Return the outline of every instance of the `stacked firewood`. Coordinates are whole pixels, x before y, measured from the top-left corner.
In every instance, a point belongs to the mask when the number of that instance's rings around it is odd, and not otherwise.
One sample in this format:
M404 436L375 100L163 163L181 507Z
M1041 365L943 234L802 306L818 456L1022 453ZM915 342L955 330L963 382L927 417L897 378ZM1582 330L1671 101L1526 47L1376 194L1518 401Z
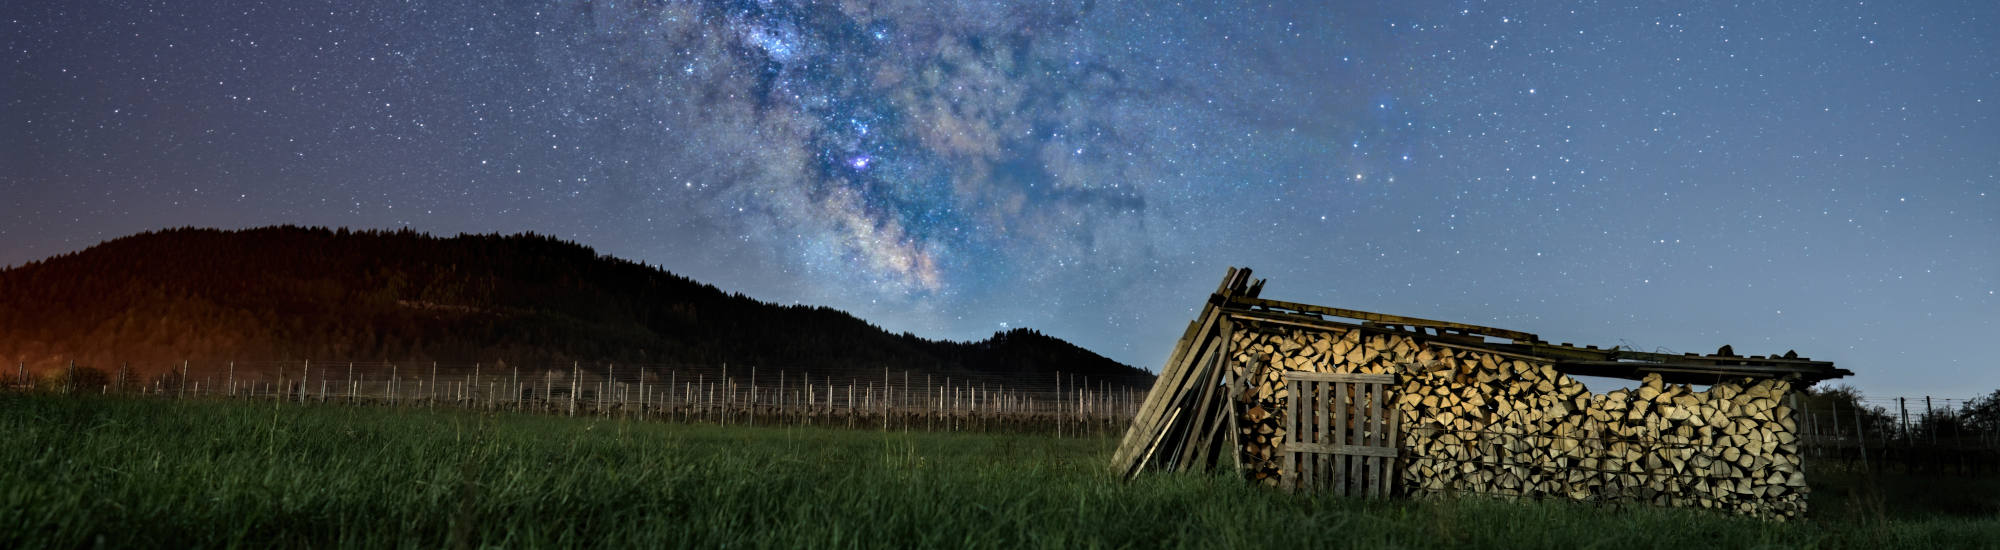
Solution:
M1394 405L1402 415L1401 492L1418 495L1459 493L1622 502L1709 508L1765 517L1788 518L1803 513L1806 492L1791 410L1780 401L1791 388L1780 380L1726 382L1699 392L1649 376L1636 388L1595 395L1545 362L1498 353L1428 343L1392 333L1364 334L1358 330L1300 330L1277 326L1240 325L1232 336L1230 373L1240 382L1238 439L1248 476L1275 486L1282 472L1283 413L1290 397L1281 381L1285 371L1397 374L1401 383Z
M1267 485L1277 486L1284 457L1278 451L1285 438L1282 412L1290 397L1281 377L1287 371L1378 374L1391 372L1395 365L1407 364L1413 361L1434 359L1435 354L1426 350L1407 337L1379 335L1363 339L1359 331L1276 331L1238 330L1233 335L1230 373L1235 379L1244 381L1240 402L1245 411L1240 424L1238 439L1244 446L1243 461L1251 478Z

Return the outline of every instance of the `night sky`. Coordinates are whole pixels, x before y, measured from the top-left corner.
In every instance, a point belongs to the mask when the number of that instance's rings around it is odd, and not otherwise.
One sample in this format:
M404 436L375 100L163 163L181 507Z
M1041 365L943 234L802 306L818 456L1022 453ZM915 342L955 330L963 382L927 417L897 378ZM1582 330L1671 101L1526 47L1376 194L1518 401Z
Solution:
M1996 2L1559 3L1555 2L1204 3L664 2L114 2L25 0L0 7L6 64L0 112L0 265L16 265L135 232L173 226L312 225L555 235L769 301L837 306L891 330L969 340L1029 325L1129 363L1155 370L1228 265L1250 265L1270 281L1265 297L1515 328L1558 341L1684 352L1784 353L1788 348L1859 372L1849 380L1871 394L1972 397L2000 386L2000 48Z

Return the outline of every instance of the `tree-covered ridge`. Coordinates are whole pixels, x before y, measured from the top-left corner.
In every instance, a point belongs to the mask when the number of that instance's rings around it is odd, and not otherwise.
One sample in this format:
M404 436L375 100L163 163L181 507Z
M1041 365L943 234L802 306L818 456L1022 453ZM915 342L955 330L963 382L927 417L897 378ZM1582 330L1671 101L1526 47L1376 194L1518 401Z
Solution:
M1149 374L1029 329L1014 329L974 343L926 340L908 333L892 334L837 309L762 302L642 264L599 254L588 247L541 235L463 235L446 238L410 231L354 231L284 226L241 230L171 229L119 238L79 251L0 271L0 357L33 365L129 363L140 369L184 360L372 359L406 361L502 361L525 364L583 361L699 365L728 364L823 368L864 368L1031 376L1062 371L1104 380L1143 383Z

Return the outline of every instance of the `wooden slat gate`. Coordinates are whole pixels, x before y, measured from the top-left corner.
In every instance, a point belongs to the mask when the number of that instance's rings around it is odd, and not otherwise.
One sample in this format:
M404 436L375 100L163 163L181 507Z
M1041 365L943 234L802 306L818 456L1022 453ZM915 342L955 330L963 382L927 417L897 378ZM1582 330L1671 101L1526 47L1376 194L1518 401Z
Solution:
M1284 462L1283 485L1291 489L1323 490L1342 496L1387 497L1390 491L1399 441L1397 434L1400 416L1392 405L1396 376L1388 374L1363 374L1287 372L1283 375L1289 391L1286 419L1286 442L1281 451Z

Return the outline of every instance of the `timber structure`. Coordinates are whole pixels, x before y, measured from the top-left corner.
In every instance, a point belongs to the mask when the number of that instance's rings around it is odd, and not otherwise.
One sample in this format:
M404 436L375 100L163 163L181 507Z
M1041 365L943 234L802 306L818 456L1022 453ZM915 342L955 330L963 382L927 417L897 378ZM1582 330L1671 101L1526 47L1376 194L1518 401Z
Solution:
M1112 458L1119 475L1228 468L1262 485L1368 496L1416 496L1467 493L1648 503L1720 509L1784 519L1802 513L1807 488L1798 462L1794 389L1853 373L1795 354L1738 357L1728 345L1711 354L1676 354L1549 343L1531 332L1267 299L1248 268L1231 268L1182 335ZM1638 388L1593 394L1571 376L1613 377L1639 381Z

